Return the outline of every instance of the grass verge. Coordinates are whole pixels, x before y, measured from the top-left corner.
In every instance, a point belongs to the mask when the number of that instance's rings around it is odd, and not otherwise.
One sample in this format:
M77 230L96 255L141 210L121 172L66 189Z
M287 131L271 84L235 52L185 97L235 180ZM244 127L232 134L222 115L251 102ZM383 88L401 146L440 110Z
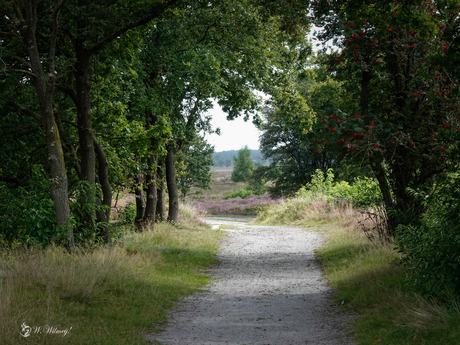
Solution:
M327 237L326 244L317 252L322 264L327 281L336 289L335 301L344 308L353 310L360 315L354 326L355 338L358 345L460 345L460 303L453 298L451 304L443 304L434 300L426 300L407 284L403 268L399 263L399 256L391 244L372 244L359 228L366 220L350 207L345 205L332 205L327 203L295 198L281 204L273 206L260 215L258 222L274 224L297 224L313 230L321 229Z
M52 247L45 250L34 249L7 251L0 254L0 344L95 344L99 345L136 344L149 344L145 337L145 333L157 331L166 321L165 311L173 306L177 300L207 285L210 279L203 274L203 269L214 263L221 232L188 222L184 222L175 227L166 224L157 226L155 232L133 233L127 234L116 246L88 251L80 251L74 255L67 255L62 248ZM23 324L31 327L29 337L21 336Z

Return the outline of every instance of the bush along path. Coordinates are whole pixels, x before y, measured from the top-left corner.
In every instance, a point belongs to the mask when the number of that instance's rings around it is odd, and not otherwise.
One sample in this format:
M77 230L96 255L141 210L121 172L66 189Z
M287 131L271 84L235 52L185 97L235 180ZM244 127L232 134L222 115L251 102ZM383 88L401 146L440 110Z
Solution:
M228 234L218 256L220 264L212 270L213 283L208 290L193 295L185 299L169 316L169 322L163 332L156 334L147 334L148 339L157 343L172 345L177 344L273 344L322 344L354 344L350 337L350 329L355 317L334 305L331 299L332 292L322 277L321 270L313 252L322 244L323 238L320 233L289 226L256 226L234 221L213 219L211 223L224 229Z

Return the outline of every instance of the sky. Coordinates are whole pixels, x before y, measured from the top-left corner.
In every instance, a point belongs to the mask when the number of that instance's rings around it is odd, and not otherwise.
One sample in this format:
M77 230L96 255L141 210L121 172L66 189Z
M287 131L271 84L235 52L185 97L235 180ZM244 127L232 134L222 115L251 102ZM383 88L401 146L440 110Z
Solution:
M212 116L212 123L213 129L220 128L221 132L220 136L215 134L206 134L206 141L215 147L215 152L219 152L229 150L239 150L247 145L249 149L258 150L259 148L259 136L261 133L250 120L245 122L242 117L230 121L226 119L226 114L221 109L218 104L214 102L214 108L208 111L208 114Z
M242 117L229 121L226 118L226 114L221 109L219 105L214 100L214 109L209 110L207 114L212 115L212 125L214 129L218 127L221 129L221 135L219 136L215 134L206 134L206 140L215 147L215 152L219 152L229 150L238 150L246 146L251 149L255 150L259 150L259 135L262 133L255 127L251 121L245 122ZM318 52L324 44L319 44L313 40L312 46L314 52ZM326 42L325 44L328 48L329 52L332 46L332 42Z

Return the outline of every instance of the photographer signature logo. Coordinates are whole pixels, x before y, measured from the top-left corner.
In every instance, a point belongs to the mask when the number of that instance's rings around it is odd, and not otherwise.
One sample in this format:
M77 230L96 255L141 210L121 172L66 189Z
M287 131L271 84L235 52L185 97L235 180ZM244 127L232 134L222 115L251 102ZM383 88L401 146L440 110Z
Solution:
M30 336L31 332L31 327L27 325L23 322L21 326L22 329L21 334L22 336L26 338Z
M63 337L67 336L73 328L71 327L64 329L60 329L56 327L47 325L41 326L29 326L24 321L21 325L21 331L20 333L22 337L26 338L34 334L50 334L59 335Z

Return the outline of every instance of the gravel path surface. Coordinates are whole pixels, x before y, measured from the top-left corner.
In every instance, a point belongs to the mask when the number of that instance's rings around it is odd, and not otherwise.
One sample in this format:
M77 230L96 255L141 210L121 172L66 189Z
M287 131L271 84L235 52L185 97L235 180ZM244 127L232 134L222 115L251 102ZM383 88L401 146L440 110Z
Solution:
M350 340L350 328L354 317L340 310L331 300L331 290L322 279L320 267L313 252L322 244L322 235L316 232L304 231L294 227L282 226L252 226L233 220L211 218L206 220L214 226L223 225L228 235L224 241L218 256L220 263L211 273L214 280L206 292L197 293L187 298L174 310L169 315L169 322L164 331L158 334L149 334L147 338L156 343L171 345L244 344L295 345L299 344L318 345L355 344Z

